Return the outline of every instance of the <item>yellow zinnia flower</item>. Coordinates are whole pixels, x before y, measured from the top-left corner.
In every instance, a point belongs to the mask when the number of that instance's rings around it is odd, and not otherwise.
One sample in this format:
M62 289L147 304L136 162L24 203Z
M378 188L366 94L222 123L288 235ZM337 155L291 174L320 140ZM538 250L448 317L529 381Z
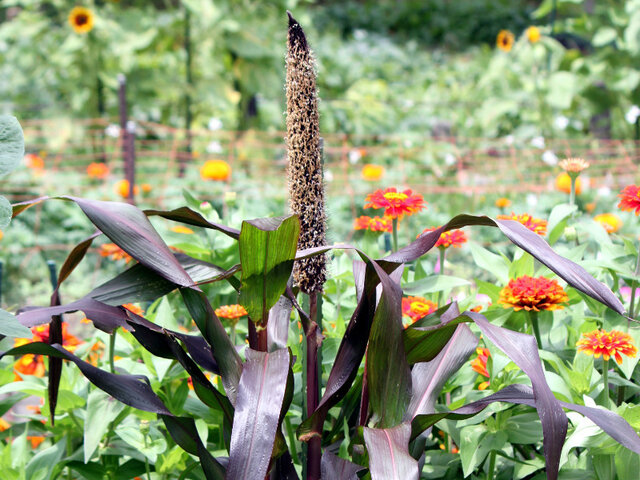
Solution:
M605 213L594 216L594 221L598 222L608 233L614 233L618 231L623 224L622 220L614 214L610 213Z
M541 36L541 34L539 28L535 26L529 26L526 31L526 35L530 43L536 43L540 40Z
M231 169L230 165L226 162L222 160L209 160L201 167L200 171L200 175L203 180L207 180L226 181L230 178L231 174Z
M89 33L93 29L94 21L94 15L92 11L84 7L76 6L71 11L68 18L68 22L76 33L83 34Z

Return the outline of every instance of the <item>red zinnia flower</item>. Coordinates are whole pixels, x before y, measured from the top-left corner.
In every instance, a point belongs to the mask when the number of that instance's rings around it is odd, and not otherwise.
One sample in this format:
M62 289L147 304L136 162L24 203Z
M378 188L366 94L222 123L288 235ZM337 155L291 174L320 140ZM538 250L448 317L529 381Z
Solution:
M637 349L633 344L633 339L629 334L615 330L608 332L602 329L582 334L583 338L576 343L578 350L598 358L602 355L604 360L608 361L611 356L614 356L618 364L622 363L621 353L630 357L635 357L637 353Z
M510 215L499 215L495 218L505 220L513 220L517 221L526 227L530 230L542 236L546 234L547 225L547 221L540 219L535 218L528 214L523 214L517 215L513 213Z
M225 305L218 308L215 311L216 316L221 318L232 319L237 319L244 316L248 314L244 307L238 304L233 305Z
M635 215L640 215L640 188L635 185L631 185L624 188L619 195L618 195L621 199L617 207L623 211L630 211L635 210Z
M459 248L462 244L467 242L467 238L465 232L461 230L449 230L441 234L434 247L440 247L447 248L451 246L455 248ZM430 227L424 229L421 235L427 232L433 231L440 227Z
M402 299L402 309L403 315L411 318L412 322L416 321L435 311L437 309L437 305L433 302L422 297L410 296Z
M487 362L490 355L490 351L486 348L481 348L479 347L475 349L478 356L471 363L472 369L481 375L489 378L489 373L487 369Z
M517 311L524 309L528 311L555 310L565 308L561 304L568 301L568 296L562 287L558 284L556 280L548 279L542 276L536 278L525 275L509 281L508 285L501 290L498 303L502 304L506 308L512 308Z
M398 192L393 186L384 190L378 190L371 194L367 195L366 200L365 208L385 209L385 216L392 218L401 218L405 215L411 215L425 208L425 203L422 195L413 193L411 189L407 189L402 192Z

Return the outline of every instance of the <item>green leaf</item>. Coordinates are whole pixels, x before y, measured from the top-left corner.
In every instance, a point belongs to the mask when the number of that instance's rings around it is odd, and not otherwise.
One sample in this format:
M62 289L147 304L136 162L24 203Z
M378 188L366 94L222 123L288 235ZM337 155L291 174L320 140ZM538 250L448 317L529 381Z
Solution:
M63 455L66 447L66 442L62 441L58 441L52 446L44 450L37 453L28 463L25 468L25 478L32 480L49 480L54 466L61 461Z
M0 335L4 335L9 337L28 338L32 337L32 333L30 329L20 324L17 319L14 315L4 310L0 309Z
M475 264L494 275L499 280L501 284L506 284L509 280L509 264L507 260L501 256L493 253L474 242L469 242L469 245L473 258Z
M546 99L550 106L560 109L566 109L570 107L574 96L577 92L578 88L578 83L576 75L570 72L564 71L558 71L551 74L548 80L549 90L546 96Z
M521 252L521 256L517 259L513 261L509 269L509 277L514 279L524 275L533 276L534 272L534 260L532 256L525 252Z
M507 440L507 433L500 431L495 433L491 433L484 424L465 427L460 432L461 443L460 448L460 458L462 465L463 473L465 477L469 476L478 465L483 462L489 452L493 450L500 450Z
M18 121L15 117L6 115L0 115L0 177L9 173L17 167L24 157L24 137L22 129Z
M549 244L552 245L557 241L564 232L566 222L564 222L571 214L577 210L577 206L568 204L559 204L554 207L549 216L547 227Z
M84 441L83 445L84 451L84 459L85 463L89 462L99 443L103 436L107 431L110 424L124 408L124 405L100 390L92 390L88 396L84 425Z
M430 293L444 291L448 291L454 288L467 285L472 283L465 279L457 277L444 275L433 275L407 284L402 287L405 294L414 295L424 295Z
M636 480L640 471L640 456L637 454L621 446L620 445L615 455L615 463L616 471L619 480Z
M10 223L12 216L13 211L12 207L10 203L4 196L0 196L0 230L6 228Z
M259 219L243 222L239 239L240 258L242 271L242 285L239 297L239 303L243 305L253 321L259 323L267 320L269 309L274 306L284 291L292 270L297 247L297 243L300 230L299 220L295 215L286 217Z

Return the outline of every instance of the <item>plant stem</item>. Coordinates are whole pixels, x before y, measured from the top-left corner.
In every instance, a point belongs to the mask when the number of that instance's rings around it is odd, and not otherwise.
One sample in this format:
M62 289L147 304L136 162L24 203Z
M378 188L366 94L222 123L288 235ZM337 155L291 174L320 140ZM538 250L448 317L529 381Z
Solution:
M603 391L604 398L603 399L603 406L608 409L609 407L609 395L608 372L608 365L609 361L603 359L603 374L602 372L604 390Z
M111 373L115 373L114 359L115 349L115 343L117 331L117 330L118 329L114 330L110 337L109 346L109 361L110 371Z
M492 450L489 457L489 467L487 473L487 480L493 480L494 478L495 471L496 457L496 451Z
M295 464L299 464L300 462L296 448L295 432L292 427L289 417L285 415L284 421L286 430L290 445L289 447L292 458Z
M538 349L542 349L541 337L539 329L537 312L530 310L529 313L529 317L532 327L536 340L538 348Z
M575 201L576 187L577 176L573 175L570 176L571 181L570 192L570 197L569 202L571 206L575 205Z
M439 275L443 275L444 273L445 258L446 254L446 249L443 247L439 247ZM442 297L443 295L443 291L439 291L438 293L437 302L438 307L442 306L441 302L443 301Z
M618 385L617 392L616 405L619 406L622 404L625 398L625 394L626 394L624 385L620 385L619 387Z
M311 417L318 405L319 401L318 353L319 347L317 338L318 334L318 300L319 292L311 292L309 295L309 315L311 324L306 336L307 357L306 366L306 410L307 418ZM307 480L319 480L321 473L321 437L314 436L308 443L307 456Z
M398 221L397 217L392 219L392 225L393 245L393 250L395 253L398 249Z
M637 283L634 279L631 283L631 295L629 309L629 317L634 318L635 312L635 302ZM640 249L638 250L636 261L636 266L634 271L634 275L636 276L640 275Z

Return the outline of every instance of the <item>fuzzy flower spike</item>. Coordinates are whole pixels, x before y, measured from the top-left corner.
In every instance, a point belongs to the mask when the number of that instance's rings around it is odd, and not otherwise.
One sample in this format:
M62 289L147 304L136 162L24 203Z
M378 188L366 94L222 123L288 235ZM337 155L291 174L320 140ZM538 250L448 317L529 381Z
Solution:
M326 221L321 151L320 144L318 102L314 59L308 45L304 32L296 20L287 12L289 20L286 63L287 133L288 178L290 205L291 212L299 216L301 227L298 243L298 249L304 249L326 245ZM321 292L326 278L326 258L323 254L310 258L296 261L294 267L294 279L304 293Z

